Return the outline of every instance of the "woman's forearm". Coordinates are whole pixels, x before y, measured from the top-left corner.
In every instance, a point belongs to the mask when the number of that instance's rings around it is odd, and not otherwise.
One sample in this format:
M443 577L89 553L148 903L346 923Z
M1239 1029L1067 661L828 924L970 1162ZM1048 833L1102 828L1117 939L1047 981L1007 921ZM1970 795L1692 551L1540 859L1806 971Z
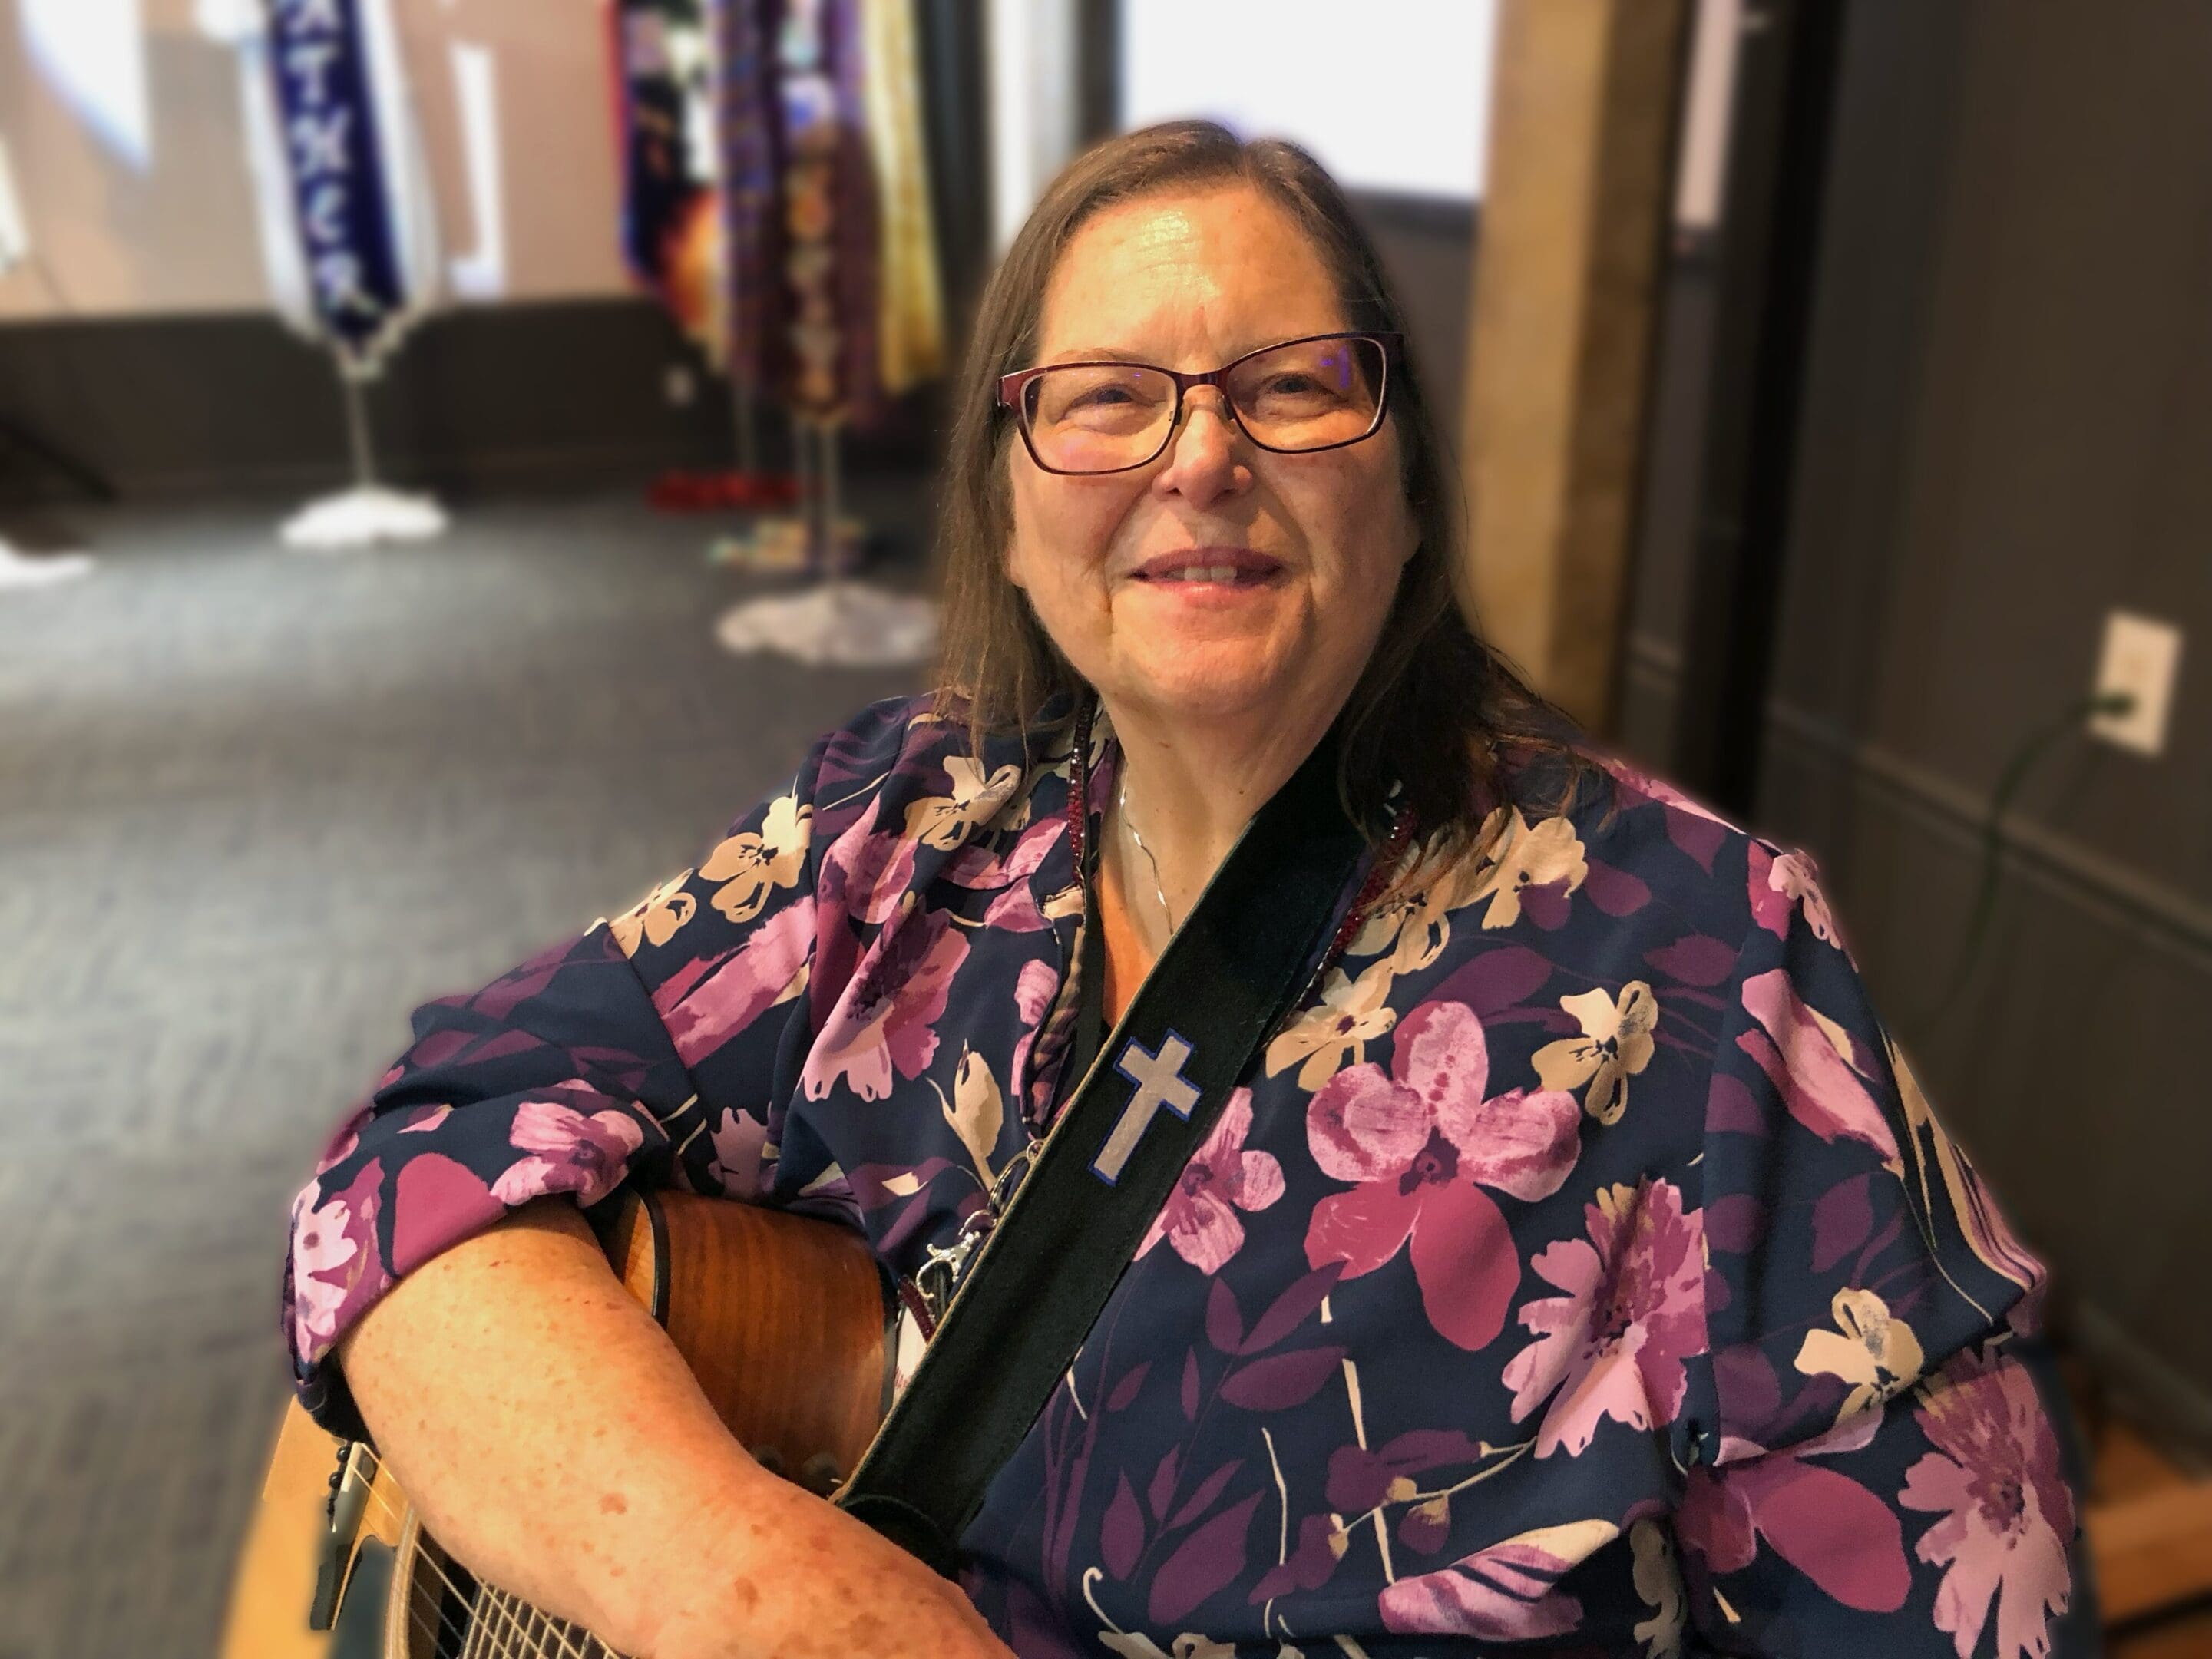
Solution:
M775 1484L725 1431L670 1340L623 1290L574 1206L544 1200L422 1265L367 1314L340 1351L348 1382L383 1455L440 1541L475 1571L550 1612L581 1622L625 1652L647 1647L672 1567L697 1560L704 1534L743 1552L749 1491Z
M471 1570L639 1659L848 1659L853 1653L923 1652L936 1659L1012 1659L957 1588L829 1503L762 1470L722 1426L672 1343L619 1285L585 1222L563 1200L543 1200L409 1273L345 1338L340 1354L358 1407L429 1530Z

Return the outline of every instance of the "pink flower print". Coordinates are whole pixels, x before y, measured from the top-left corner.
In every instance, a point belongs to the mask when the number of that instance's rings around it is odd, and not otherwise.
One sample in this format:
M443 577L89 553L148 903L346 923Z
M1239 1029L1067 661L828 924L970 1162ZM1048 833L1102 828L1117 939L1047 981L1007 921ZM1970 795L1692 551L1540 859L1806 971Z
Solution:
M932 912L880 934L828 1015L802 1073L801 1085L809 1098L821 1100L841 1078L865 1100L886 1098L897 1075L914 1079L928 1068L939 1045L934 1024L943 1016L951 981L969 953L969 945L945 912Z
M767 1124L748 1112L735 1108L725 1109L710 1133L714 1153L708 1173L726 1196L742 1200L761 1198L765 1189L764 1170Z
M1718 1464L1692 1468L1675 1519L1676 1534L1707 1574L1729 1574L1751 1565L1763 1543L1838 1602L1862 1612L1890 1613L1903 1606L1911 1588L1897 1511L1853 1477L1811 1460L1861 1451L1872 1443L1883 1420L1879 1413L1860 1413L1808 1443L1771 1452L1724 1436Z
M1603 1417L1644 1431L1674 1419L1687 1385L1683 1360L1705 1346L1702 1212L1683 1212L1679 1189L1661 1179L1603 1188L1585 1211L1588 1239L1560 1240L1535 1256L1530 1264L1541 1278L1568 1294L1530 1302L1521 1311L1519 1322L1539 1337L1508 1362L1502 1380L1516 1392L1510 1415L1516 1423L1545 1407L1535 1455L1543 1458L1564 1447L1571 1456L1585 1450Z
M339 1127L326 1147L315 1168L314 1174L318 1178L329 1172L353 1155L359 1145L359 1133L374 1116L374 1108L363 1107L349 1117Z
M1578 1107L1567 1093L1514 1091L1486 1099L1489 1058L1480 1020L1462 1003L1438 1001L1418 1007L1401 1024L1395 1039L1392 1075L1368 1063L1337 1073L1310 1101L1307 1122L1309 1146L1323 1171L1354 1188L1322 1200L1314 1209L1305 1245L1310 1266L1342 1261L1348 1279L1374 1272L1407 1246L1431 1323L1445 1339L1470 1352L1486 1346L1501 1329L1522 1270L1503 1215L1483 1186L1533 1202L1560 1188L1578 1154Z
M1484 1641L1510 1643L1566 1634L1581 1626L1585 1613L1577 1598L1556 1588L1557 1581L1620 1534L1613 1522L1593 1519L1526 1532L1468 1556L1443 1571L1403 1578L1382 1591L1378 1605L1384 1624L1391 1632L1465 1637Z
M1029 1060L1038 1032L1060 986L1059 974L1050 963L1034 959L1023 966L1018 977L1013 998L1023 1030L1012 1055L1011 1070L1018 1100L1023 1097L1032 1081L1029 1073Z
M619 1111L604 1110L587 1115L555 1101L534 1100L518 1105L509 1132L510 1145L528 1155L505 1169L492 1184L492 1194L511 1208L550 1193L574 1193L580 1206L590 1206L605 1197L623 1177L629 1156L643 1144L643 1131L630 1116ZM572 1091L592 1099L599 1097L580 1086Z
M1279 1163L1272 1154L1243 1150L1254 1119L1250 1089L1236 1090L1205 1143L1190 1159L1135 1254L1140 1259L1164 1238L1183 1260L1206 1274L1218 1273L1242 1246L1246 1235L1236 1211L1255 1212L1272 1206L1284 1193L1284 1180Z
M377 1255L376 1229L382 1173L380 1161L372 1160L344 1191L325 1196L319 1184L311 1184L294 1200L290 1295L294 1346L301 1357L316 1360L333 1344L349 1312L380 1294L389 1280Z
M1601 766L1635 792L1665 806L1732 830L1735 826L1702 804L1680 792L1674 787L1615 756L1604 755L1595 757Z
M688 963L653 991L653 1000L680 1059L688 1066L696 1066L770 1009L797 997L806 986L817 932L815 900L806 896L783 908L754 929L744 945L733 952Z
M1847 1033L1809 1008L1800 998L1785 969L1774 969L1744 981L1742 1002L1761 1029L1740 1033L1736 1042L1765 1073L1793 1117L1827 1142L1850 1138L1874 1149L1889 1170L1902 1172L1902 1160L1893 1128L1856 1067L1855 1049Z
M1786 938L1791 911L1802 908L1808 925L1817 939L1841 949L1833 918L1818 882L1817 872L1811 860L1800 853L1778 851L1754 839L1749 847L1748 897L1754 922L1779 938Z
M892 919L914 880L915 843L895 834L869 834L866 828L872 816L865 813L833 842L822 859L820 902L870 923L882 924Z
M945 877L956 884L976 890L993 890L1025 881L1032 877L1054 844L1066 835L1066 820L1056 814L1030 825L1019 836L1013 848L1002 858L994 857L986 845L978 843L963 848L945 867Z
M1669 840L1711 874L1716 857L1729 836L1742 832L1707 807L1614 757L1599 755L1595 758L1624 787L1662 806Z
M2075 1528L2072 1497L2060 1473L2058 1446L2033 1382L2025 1369L2001 1355L1956 1357L1931 1383L1914 1415L1934 1449L1911 1466L1899 1501L1905 1508L1941 1516L1915 1546L1918 1559L1945 1569L1933 1611L1936 1626L1952 1634L1960 1659L1976 1653L1994 1600L1996 1659L2041 1659L2050 1652L2050 1620L2069 1605L2071 1583L2067 1548Z

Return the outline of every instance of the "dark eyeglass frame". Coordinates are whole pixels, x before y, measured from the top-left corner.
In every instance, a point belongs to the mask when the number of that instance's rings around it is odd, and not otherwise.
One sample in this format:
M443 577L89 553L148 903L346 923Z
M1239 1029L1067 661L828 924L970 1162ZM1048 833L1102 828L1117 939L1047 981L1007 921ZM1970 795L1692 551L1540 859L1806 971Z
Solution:
M1085 360L1043 365L1006 374L997 380L997 407L1010 410L1032 461L1043 471L1066 477L1105 477L1150 465L1164 453L1182 423L1187 392L1196 386L1212 386L1222 392L1222 408L1231 425L1258 448L1279 454L1318 453L1364 441L1378 431L1388 414L1392 385L1392 367L1401 356L1403 335L1388 331L1356 330L1296 337L1259 347L1210 372L1186 373L1133 360ZM1226 377L1251 359L1290 346L1340 340L1371 342L1381 350L1382 367L1374 417L1369 428L1357 436L1310 447L1283 448L1260 441L1246 426L1228 390ZM1168 377L1175 386L1175 403L1158 448L1142 459L1116 467L1097 470L1069 470L1048 465L1037 453L1024 395L1030 383L1054 370L1076 368L1109 368L1140 369Z

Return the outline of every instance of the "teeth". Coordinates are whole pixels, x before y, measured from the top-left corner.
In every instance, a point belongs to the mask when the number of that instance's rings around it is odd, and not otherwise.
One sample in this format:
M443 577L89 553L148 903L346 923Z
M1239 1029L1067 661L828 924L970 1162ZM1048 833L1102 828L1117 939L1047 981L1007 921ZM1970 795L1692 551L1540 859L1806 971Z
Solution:
M1237 568L1231 566L1216 567L1187 567L1164 574L1160 580L1233 582L1237 577Z

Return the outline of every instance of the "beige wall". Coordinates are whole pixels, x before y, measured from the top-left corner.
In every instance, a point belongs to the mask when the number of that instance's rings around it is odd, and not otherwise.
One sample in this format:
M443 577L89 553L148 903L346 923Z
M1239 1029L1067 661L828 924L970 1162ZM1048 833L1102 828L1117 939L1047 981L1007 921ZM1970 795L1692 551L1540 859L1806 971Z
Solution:
M153 138L151 164L143 176L104 148L38 77L22 48L16 0L0 0L0 132L9 142L38 263L0 278L0 320L31 320L65 314L163 313L264 309L267 302L242 144L235 58L195 28L191 0L143 0ZM496 64L508 298L541 299L623 292L627 286L618 258L617 161L611 132L610 77L599 0L393 0L434 173L447 254L467 254L479 243L467 181L451 51L456 40L489 47Z

